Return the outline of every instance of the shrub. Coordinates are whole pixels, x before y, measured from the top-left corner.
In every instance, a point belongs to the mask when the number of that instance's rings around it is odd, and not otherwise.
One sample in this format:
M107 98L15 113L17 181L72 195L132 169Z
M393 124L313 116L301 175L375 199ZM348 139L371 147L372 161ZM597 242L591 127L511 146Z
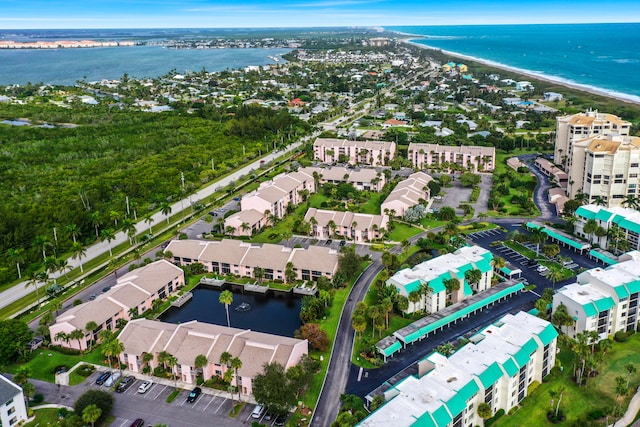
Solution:
M95 370L95 366L87 364L84 364L77 368L76 371L79 375L83 377L87 377L91 375Z
M489 419L485 421L485 427L488 427L495 423L498 419L502 417L505 413L504 409L499 409L492 418Z
M169 403L170 403L179 395L180 391L179 389L176 389L171 392L171 394L166 398L166 402Z
M31 404L36 405L37 405L43 402L44 401L44 397L43 394L39 393L35 395L34 395L32 399L31 400Z
M67 355L75 356L81 354L80 350L62 347L57 345L51 345L50 344L49 349L54 350L62 354Z
M628 335L626 332L622 331L617 331L614 337L615 341L622 343L628 341Z
M591 420L597 420L605 417L606 415L605 411L602 409L597 409L590 411L587 415L587 417Z
M562 410L555 411L551 410L547 412L547 418L551 423L556 424L562 422L567 418Z

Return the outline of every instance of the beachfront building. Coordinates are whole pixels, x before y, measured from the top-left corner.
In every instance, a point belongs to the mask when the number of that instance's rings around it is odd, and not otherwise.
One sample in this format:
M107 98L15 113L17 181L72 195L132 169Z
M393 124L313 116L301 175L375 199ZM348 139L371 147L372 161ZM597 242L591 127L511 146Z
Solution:
M194 263L202 263L208 272L223 275L233 275L247 277L255 277L255 269L260 268L263 273L262 277L266 280L286 281L285 273L288 267L296 274L296 280L316 280L320 275L332 279L338 268L338 252L331 248L311 245L308 249L300 248L292 248L281 245L269 244L254 244L238 240L224 239L220 241L179 240L172 240L165 250L172 252L174 262L182 267Z
M381 211L392 216L404 216L408 209L419 204L427 204L430 197L430 190L428 186L429 182L433 180L431 176L421 171L412 174L407 178L399 182L389 194L385 200L381 203Z
M27 421L28 415L25 400L22 388L2 375L0 375L0 426L17 426L22 424Z
M573 142L573 149L568 172L569 178L568 195L574 199L578 193L585 193L587 202L593 202L603 203L610 207L622 205L627 197L636 198L640 195L638 189L640 185L640 137L605 135L599 135Z
M52 344L79 350L84 350L88 348L90 342L98 340L99 331L115 329L119 320L128 321L152 308L154 300L161 300L175 293L185 284L184 271L180 268L165 260L160 260L134 270L118 279L116 285L99 296L95 299L71 308L57 317L55 323L49 327ZM84 336L79 339L69 339L68 335L77 330L84 331ZM88 322L94 322L98 326L91 330L87 330Z
M389 141L374 141L370 140L362 141L328 138L317 138L313 144L314 154L314 158L319 160L324 163L346 163L354 165L360 164L374 166L385 166L394 158L396 147L395 142Z
M425 426L438 427L483 425L483 420L478 414L477 407L484 402L490 405L492 415L501 409L507 412L516 407L528 394L530 385L534 382L540 383L555 365L556 350L558 333L549 322L524 312L508 314L470 338L470 342L447 358L436 352L418 362L418 374L410 376L394 384L388 384L377 392L384 397L385 403L360 423L360 427L375 427L392 426L396 427ZM373 398L370 394L366 400L370 402Z
M338 236L351 240L358 243L367 242L381 238L384 230L388 228L389 217L385 214L381 215L367 214L349 212L325 210L313 208L309 208L305 214L304 221L311 224L311 235L315 238L321 240L327 240Z
M492 262L493 258L491 252L478 246L465 246L452 253L442 255L419 264L411 268L406 268L399 271L386 281L387 286L395 286L399 294L409 298L410 303L405 313L413 313L417 311L425 311L431 313L435 313L445 308L448 302L458 302L470 296L475 292L482 292L490 287L493 274ZM481 274L480 280L476 283L470 283L465 276L466 271L479 270ZM413 302L410 296L413 292L417 292L421 295L419 300ZM456 279L459 286L456 290L452 279Z
M334 184L338 184L346 182L352 184L358 191L368 191L381 192L386 181L384 174L373 168L349 168L337 166L331 167L311 167L301 168L299 171L312 176L321 184L329 183Z
M631 123L624 120L612 114L600 113L597 111L588 111L584 113L579 113L567 116L557 117L556 138L554 152L554 163L564 166L566 171L571 160L572 154L572 146L574 141L579 141L595 135L629 135Z
M495 167L495 147L473 146L449 146L437 144L421 143L410 143L408 149L408 157L415 169L424 169L430 166L443 166L454 164L474 172L485 171L493 171Z
M124 352L119 356L122 363L132 372L141 373L147 365L142 359L146 353L154 357L147 363L151 370L161 365L158 360L159 353L166 352L178 359L176 364L172 369L180 381L196 385L198 373L206 380L216 377L222 378L226 371L233 368L219 361L223 352L227 352L241 360L242 366L232 378L232 385L236 386L245 395L252 395L252 381L255 376L263 372L263 366L268 363L279 363L287 369L298 364L304 355L308 354L308 341L246 330L193 321L179 324L174 324L145 319L137 319L127 323L118 338L124 345ZM203 368L195 367L195 360L198 355L204 355L208 362ZM211 308L224 310L223 306Z
M630 208L624 208L619 206L608 208L592 204L579 207L574 214L577 220L575 224L575 234L587 240L597 244L601 247L617 253L621 251L634 250L640 250L640 211ZM584 231L585 227L592 219L598 227L602 227L605 233L599 232L597 235L594 229L588 233Z
M619 257L619 262L604 268L596 268L588 270L578 275L575 283L563 287L554 295L552 309L555 314L560 305L564 305L569 315L573 317L574 324L562 327L567 334L575 339L577 334L594 331L598 333L600 341L620 331L635 331L638 327L638 303L640 292L640 251L631 251Z

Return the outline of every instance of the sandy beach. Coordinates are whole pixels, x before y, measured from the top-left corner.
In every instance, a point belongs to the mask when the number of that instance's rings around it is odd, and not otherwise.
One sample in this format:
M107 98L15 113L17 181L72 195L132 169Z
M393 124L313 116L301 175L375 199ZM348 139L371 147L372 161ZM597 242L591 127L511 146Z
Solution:
M500 69L521 75L531 79L535 79L562 86L572 89L617 100L623 102L633 104L640 105L640 97L636 96L598 88L569 81L544 74L532 72L531 71L509 66L504 64L471 56L445 50L413 41L422 37L408 34L401 34L406 37L400 41L422 48L432 50L437 50L453 57L475 62L495 68ZM412 36L410 38L405 36Z

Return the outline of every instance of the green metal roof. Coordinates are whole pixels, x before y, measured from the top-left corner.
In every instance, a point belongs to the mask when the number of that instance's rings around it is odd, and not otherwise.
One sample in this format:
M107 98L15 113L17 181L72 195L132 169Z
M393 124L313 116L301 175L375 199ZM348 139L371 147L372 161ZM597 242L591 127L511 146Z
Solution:
M402 347L401 342L397 341L390 346L383 350L382 351L383 355L387 357L391 356L393 354L401 349Z
M640 234L640 224L631 221L625 218L626 219L621 220L618 225L621 227L634 232Z
M463 278L466 271L469 271L474 269L474 267L472 263L467 263L457 268L459 278Z
M434 420L430 412L425 412L423 415L418 418L416 422L412 424L413 426L420 427L439 427Z
M597 315L598 311L592 302L588 302L590 303L584 304L582 305L583 309L585 312L586 317L593 317Z
M587 209L583 206L580 206L575 212L576 215L583 217L587 219L595 219L596 215L596 213L592 211Z
M411 343L419 339L423 335L420 330L417 330L408 335L403 337L402 338L405 343Z
M463 411L467 406L467 401L469 400L478 392L479 388L477 384L473 379L471 381L457 391L457 392L451 399L446 402L446 404L452 416L455 417Z
M596 220L604 221L605 222L609 222L609 221L614 215L613 213L608 211L605 209L601 208L597 213L595 217Z
M419 290L421 284L420 280L415 280L415 281L405 284L404 287L408 295L410 292Z
M520 368L524 367L530 361L531 357L530 357L533 352L535 352L538 347L538 345L534 338L530 338L516 353L513 357Z
M630 294L632 294L640 292L640 280L636 280L631 282L625 284L625 285L628 290Z
M558 333L554 326L552 324L548 324L545 328L538 336L544 346L545 346L552 342L553 340L554 339L558 337Z
M485 273L492 270L491 259L483 259L476 262L475 263L477 269L484 273Z
M440 276L428 282L428 283L434 294L436 294L442 292L446 290L443 280L442 276Z
M618 262L606 256L595 250L591 250L588 254L610 265L615 264Z
M549 229L544 229L544 231L547 235L568 245L579 250L586 249L589 245L585 243L580 243L561 235L554 231Z
M502 365L509 377L511 377L515 376L518 372L519 371L518 367L512 358L510 358Z
M504 375L498 364L494 362L483 372L478 376L485 389L490 387L494 384Z
M466 280L464 281L463 282L463 292L464 296L470 296L474 293L473 292L470 286L467 282Z
M526 313L536 316L539 314L539 310L534 307L534 308L531 309Z
M620 286L615 286L614 289L618 297L618 299L621 299L628 298L630 294L629 293L626 288L625 285L618 285Z
M512 271L512 270L505 266L504 268L503 266L500 270L507 275L510 275Z
M440 406L437 410L432 413L433 418L435 421L437 426L444 427L448 425L452 420L452 418L445 407L446 406Z
M605 311L610 309L614 307L616 305L615 304L614 300L610 297L605 298L594 301L594 303L598 309L599 312Z

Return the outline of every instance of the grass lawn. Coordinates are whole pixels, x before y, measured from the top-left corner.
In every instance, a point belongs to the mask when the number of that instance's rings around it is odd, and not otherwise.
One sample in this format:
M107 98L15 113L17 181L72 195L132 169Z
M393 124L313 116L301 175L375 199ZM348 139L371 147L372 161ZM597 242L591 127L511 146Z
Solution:
M94 348L91 353L75 356L65 355L56 351L48 349L38 349L34 351L35 357L25 364L13 364L6 367L8 373L16 373L19 367L26 365L30 371L30 378L51 382L54 382L55 376L55 371L56 367L64 365L69 369L79 362L83 361L88 363L103 364L105 358L101 353L100 348Z
M429 219L428 217L423 219L422 219L421 223L423 227L427 229L431 229L443 226L443 225L447 224L448 221L444 221L433 219Z
M412 226L403 223L393 222L394 226L395 226L394 230L389 233L389 240L397 242L401 242L405 240L422 232L422 230L416 227Z
M59 409L55 408L47 408L43 409L38 409L34 411L34 415L36 416L35 420L29 423L25 424L25 427L47 426L50 425L58 425L59 421L58 414Z
M370 192L372 193L367 193L367 202L363 204L359 205L358 210L359 213L364 213L369 214L380 215L381 213L380 207L383 201L382 198L383 195L380 193Z
M602 409L616 405L615 380L617 376L627 377L625 366L632 363L637 365L637 356L640 351L640 334L634 334L627 343L613 343L613 348L608 351L604 361L599 369L600 373L597 377L590 379L587 387L579 387L571 380L571 373L573 369L573 355L564 345L560 345L561 352L558 356L564 368L562 372L555 368L550 381L542 384L529 396L524 399L520 407L515 413L501 417L493 426L499 427L517 427L528 425L535 419L535 426L553 426L546 418L546 412L550 407L550 400L549 391L565 387L565 392L560 406L568 418L560 425L579 425L579 420L585 418L590 411ZM640 382L640 372L636 372L631 376L630 389L634 391ZM626 396L622 403L622 407L625 411L631 396Z
M499 226L493 223L483 222L479 222L474 228L473 225L459 225L458 230L463 234L471 234L476 232L488 230L499 227Z

